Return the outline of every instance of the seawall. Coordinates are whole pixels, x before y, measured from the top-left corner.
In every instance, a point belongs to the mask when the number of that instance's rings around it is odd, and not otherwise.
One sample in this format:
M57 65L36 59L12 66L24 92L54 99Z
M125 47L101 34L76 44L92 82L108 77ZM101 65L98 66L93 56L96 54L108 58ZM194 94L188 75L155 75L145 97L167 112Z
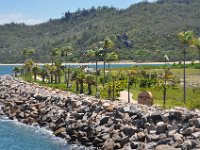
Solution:
M35 84L26 82L8 75L6 76L0 76L0 103L2 106L0 110L0 115L9 117L9 119L17 119L18 121L28 125L33 125L43 127L53 131L56 136L66 139L70 143L76 144L80 143L91 149L104 149L106 150L121 149L127 150L132 149L154 149L158 150L169 149L171 150L176 149L196 149L200 148L200 110L190 111L184 108L176 108L168 110L163 110L142 105L108 101L96 99L85 95L76 95L65 91L55 90Z

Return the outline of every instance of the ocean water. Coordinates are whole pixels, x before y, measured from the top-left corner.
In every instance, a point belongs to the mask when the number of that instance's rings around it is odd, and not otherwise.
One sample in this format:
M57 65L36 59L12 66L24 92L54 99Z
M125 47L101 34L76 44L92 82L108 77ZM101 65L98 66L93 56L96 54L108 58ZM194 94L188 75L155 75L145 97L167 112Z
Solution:
M55 137L48 131L47 130L36 127L32 127L30 126L24 125L16 121L13 121L5 119L0 119L0 150L67 150L71 149L69 147L64 140Z
M16 66L11 65L9 66L5 65L7 66L1 65L0 66L0 75L7 74L12 74L13 72L13 68Z
M0 75L7 74L12 74L13 72L13 70L16 65L9 65L3 66L5 65L0 65ZM132 64L110 64L110 68L119 68L130 67L134 65ZM143 66L147 65L158 66L162 64L160 64L137 64L137 66ZM75 68L79 66L81 65L69 65L73 68ZM93 67L91 68L95 68L95 64L89 64L88 66ZM103 64L98 64L98 68L103 68ZM106 64L106 69L108 66L108 64Z
M5 65L0 65L0 75L7 74L12 74L13 72L13 70L15 66L13 65L9 65L3 66ZM127 67L129 67L133 65L131 64L112 64L111 63L110 68L112 68ZM81 65L69 65L73 68L75 68L79 66ZM93 68L95 68L95 65L93 64L89 64L91 65L87 65ZM99 63L98 68L103 68L103 66L104 65L100 64ZM108 67L108 65L105 66Z

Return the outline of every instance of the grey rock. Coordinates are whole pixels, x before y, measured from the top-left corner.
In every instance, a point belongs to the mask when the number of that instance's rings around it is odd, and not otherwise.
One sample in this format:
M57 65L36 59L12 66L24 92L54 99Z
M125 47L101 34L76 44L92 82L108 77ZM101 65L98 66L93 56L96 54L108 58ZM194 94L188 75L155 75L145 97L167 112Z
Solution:
M172 138L174 142L184 143L183 142L183 136L184 135L180 134L177 133L173 135Z
M194 127L189 127L187 128L183 131L183 135L191 135L194 131Z
M192 136L195 138L200 138L200 131L192 133Z
M115 143L113 149L120 149L121 147L120 143Z
M159 133L164 133L167 129L167 125L163 122L158 122L156 126L156 131Z
M160 145L156 146L155 150L182 150L178 148L178 149L168 145Z
M130 137L134 135L137 131L137 129L133 127L128 127L124 126L126 127L122 127L122 129L121 129L125 135Z
M75 118L79 120L79 119L83 119L84 113L75 113L74 116Z
M114 145L115 147L115 143L112 139L108 139L104 142L103 146L105 150L113 150Z
M98 125L102 125L107 124L108 120L109 120L109 116L107 116L103 117L100 121L100 124Z
M129 137L125 137L121 139L120 143L122 147L129 142Z
M114 141L116 142L120 142L122 138L120 137L118 133L116 133L111 136Z
M181 145L183 150L191 150L193 148L192 143L190 140L187 140L183 142L182 145Z
M129 113L130 111L130 106L129 105L124 107L123 106L123 110L125 113Z
M144 132L140 132L136 135L138 136L138 140L144 142L145 140L146 135L145 134Z

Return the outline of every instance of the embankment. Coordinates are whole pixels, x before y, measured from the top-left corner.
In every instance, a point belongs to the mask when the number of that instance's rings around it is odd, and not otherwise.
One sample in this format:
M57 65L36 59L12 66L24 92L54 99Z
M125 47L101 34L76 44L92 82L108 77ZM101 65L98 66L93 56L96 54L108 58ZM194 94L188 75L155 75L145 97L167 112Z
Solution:
M0 110L0 115L9 117L11 119L17 119L18 121L28 125L33 125L43 127L53 131L55 135L67 140L71 143L80 143L88 147L94 147L91 149L103 149L107 150L118 149L123 149L127 150L132 149L154 149L158 150L169 149L171 150L176 149L200 149L200 110L190 111L183 108L178 108L167 110L163 110L136 104L129 104L121 102L114 102L103 100L96 100L95 98L82 95L77 95L63 91L55 90L35 84L25 82L10 76L0 76L0 102L2 106Z

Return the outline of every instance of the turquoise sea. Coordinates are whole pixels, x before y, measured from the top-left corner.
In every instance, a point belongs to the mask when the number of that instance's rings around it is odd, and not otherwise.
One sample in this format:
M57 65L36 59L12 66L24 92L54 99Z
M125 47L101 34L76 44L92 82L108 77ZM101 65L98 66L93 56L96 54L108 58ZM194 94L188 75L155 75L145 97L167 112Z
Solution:
M18 121L13 121L1 118L0 121L0 150L68 150L70 149L68 145L61 139L55 137L48 131L47 130L36 127L29 126L16 122Z
M12 71L13 69L16 65L15 66L13 65L7 65L3 66L5 65L0 65L0 75L5 74L11 74L14 72ZM112 68L125 67L129 67L133 65L131 64L111 64L110 67ZM75 68L81 65L69 65L74 68ZM98 68L103 68L103 66L101 63L99 66L98 64ZM91 64L89 65L88 66L95 68L95 65ZM107 64L106 67L108 67Z
M0 75L7 74L11 74L14 72L12 71L13 69L16 65L7 65L3 66L5 65L0 65ZM110 68L120 68L129 67L133 66L133 64L112 64L111 63ZM81 65L69 65L74 68L75 68ZM89 64L88 66L95 68L95 65L93 64ZM99 64L98 67L99 68L103 68L103 64ZM148 64L146 64L137 64L137 66L144 66ZM158 66L162 64L149 64L153 66ZM108 67L107 63L106 66L107 67Z

